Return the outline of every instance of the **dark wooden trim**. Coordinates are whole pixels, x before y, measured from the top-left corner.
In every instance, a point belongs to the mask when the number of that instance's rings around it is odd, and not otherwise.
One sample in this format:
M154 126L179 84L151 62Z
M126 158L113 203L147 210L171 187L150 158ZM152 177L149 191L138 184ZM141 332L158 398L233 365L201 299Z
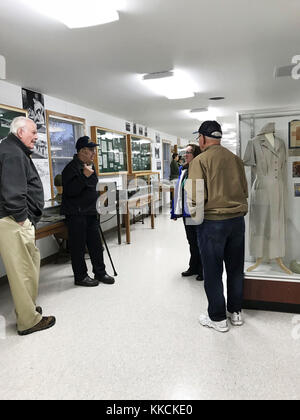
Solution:
M243 305L243 309L254 310L270 311L275 312L291 313L296 314L300 314L300 305L296 304L289 304L277 302L252 301L248 300L244 300Z
M300 305L300 282L292 282L285 280L280 281L276 281L264 279L246 278L244 285L244 299L247 301L276 302L284 304Z

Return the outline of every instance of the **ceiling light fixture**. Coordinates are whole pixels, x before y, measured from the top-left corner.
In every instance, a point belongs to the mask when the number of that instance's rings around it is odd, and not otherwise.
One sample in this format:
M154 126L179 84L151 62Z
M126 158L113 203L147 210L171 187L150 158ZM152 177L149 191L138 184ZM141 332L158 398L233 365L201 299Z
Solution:
M186 73L180 70L171 70L162 72L150 73L142 76L142 82L147 85L148 88L158 95L165 96L169 99L182 99L187 98L194 97L197 90L197 88L194 83Z
M217 97L213 97L209 98L209 100L214 101L226 100L225 99L225 97L219 96L215 96Z
M113 0L72 0L72 3L68 0L21 0L22 2L31 7L36 11L40 13L63 23L68 27L72 29L77 28L89 27L107 23L119 20L118 10L122 7L119 1Z
M201 122L208 120L216 120L217 118L217 109L210 107L206 108L198 108L190 110L188 115L194 119L196 119Z

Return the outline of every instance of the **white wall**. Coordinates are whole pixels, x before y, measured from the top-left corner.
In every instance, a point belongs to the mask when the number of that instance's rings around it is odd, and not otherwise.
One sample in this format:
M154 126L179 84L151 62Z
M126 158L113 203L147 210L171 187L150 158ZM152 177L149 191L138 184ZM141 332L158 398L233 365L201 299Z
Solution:
M46 95L44 97L45 105L45 109L86 119L86 130L88 136L91 132L90 130L91 126L100 126L109 129L126 132L125 127L126 120L90 109ZM22 103L21 87L4 81L0 80L0 104L21 108L23 108ZM40 249L42 259L57 252L57 244L53 238L46 238L37 242L37 245ZM153 140L153 145L155 144L155 136L157 132L160 136L161 140L165 139L169 141L173 144L177 144L177 137L160 131L153 128L148 128L148 137ZM107 230L116 225L114 218L112 221L103 225L103 230ZM0 277L5 275L5 270L2 262L0 258ZM152 170L157 173L156 163L153 146L153 164ZM162 145L161 147L161 154L162 152Z

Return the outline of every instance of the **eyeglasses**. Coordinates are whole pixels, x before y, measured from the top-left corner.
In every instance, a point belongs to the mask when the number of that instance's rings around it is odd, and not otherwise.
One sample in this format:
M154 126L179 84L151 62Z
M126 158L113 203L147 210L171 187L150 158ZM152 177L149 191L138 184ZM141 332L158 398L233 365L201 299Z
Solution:
M185 152L185 154L192 154L193 156L193 152L189 151L190 152Z

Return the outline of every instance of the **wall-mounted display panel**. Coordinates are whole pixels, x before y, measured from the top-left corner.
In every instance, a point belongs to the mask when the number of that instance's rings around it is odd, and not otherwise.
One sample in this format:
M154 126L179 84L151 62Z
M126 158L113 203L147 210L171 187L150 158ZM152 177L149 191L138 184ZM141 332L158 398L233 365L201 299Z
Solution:
M138 136L130 135L131 157L132 173L150 171L152 170L152 141L147 138Z
M127 134L99 127L91 127L91 136L93 141L99 145L97 149L97 161L96 165L99 175L111 175L128 173L128 157Z
M54 186L54 180L56 176L61 174L66 165L73 159L74 154L76 154L76 142L80 136L85 135L85 119L58 113L51 111L47 111L46 113L49 154L49 160L51 183L52 198L54 198L56 194Z
M18 108L0 104L0 142L5 138L6 138L10 131L10 125L14 118L19 117L21 116L26 117L28 116L28 112L26 110Z

